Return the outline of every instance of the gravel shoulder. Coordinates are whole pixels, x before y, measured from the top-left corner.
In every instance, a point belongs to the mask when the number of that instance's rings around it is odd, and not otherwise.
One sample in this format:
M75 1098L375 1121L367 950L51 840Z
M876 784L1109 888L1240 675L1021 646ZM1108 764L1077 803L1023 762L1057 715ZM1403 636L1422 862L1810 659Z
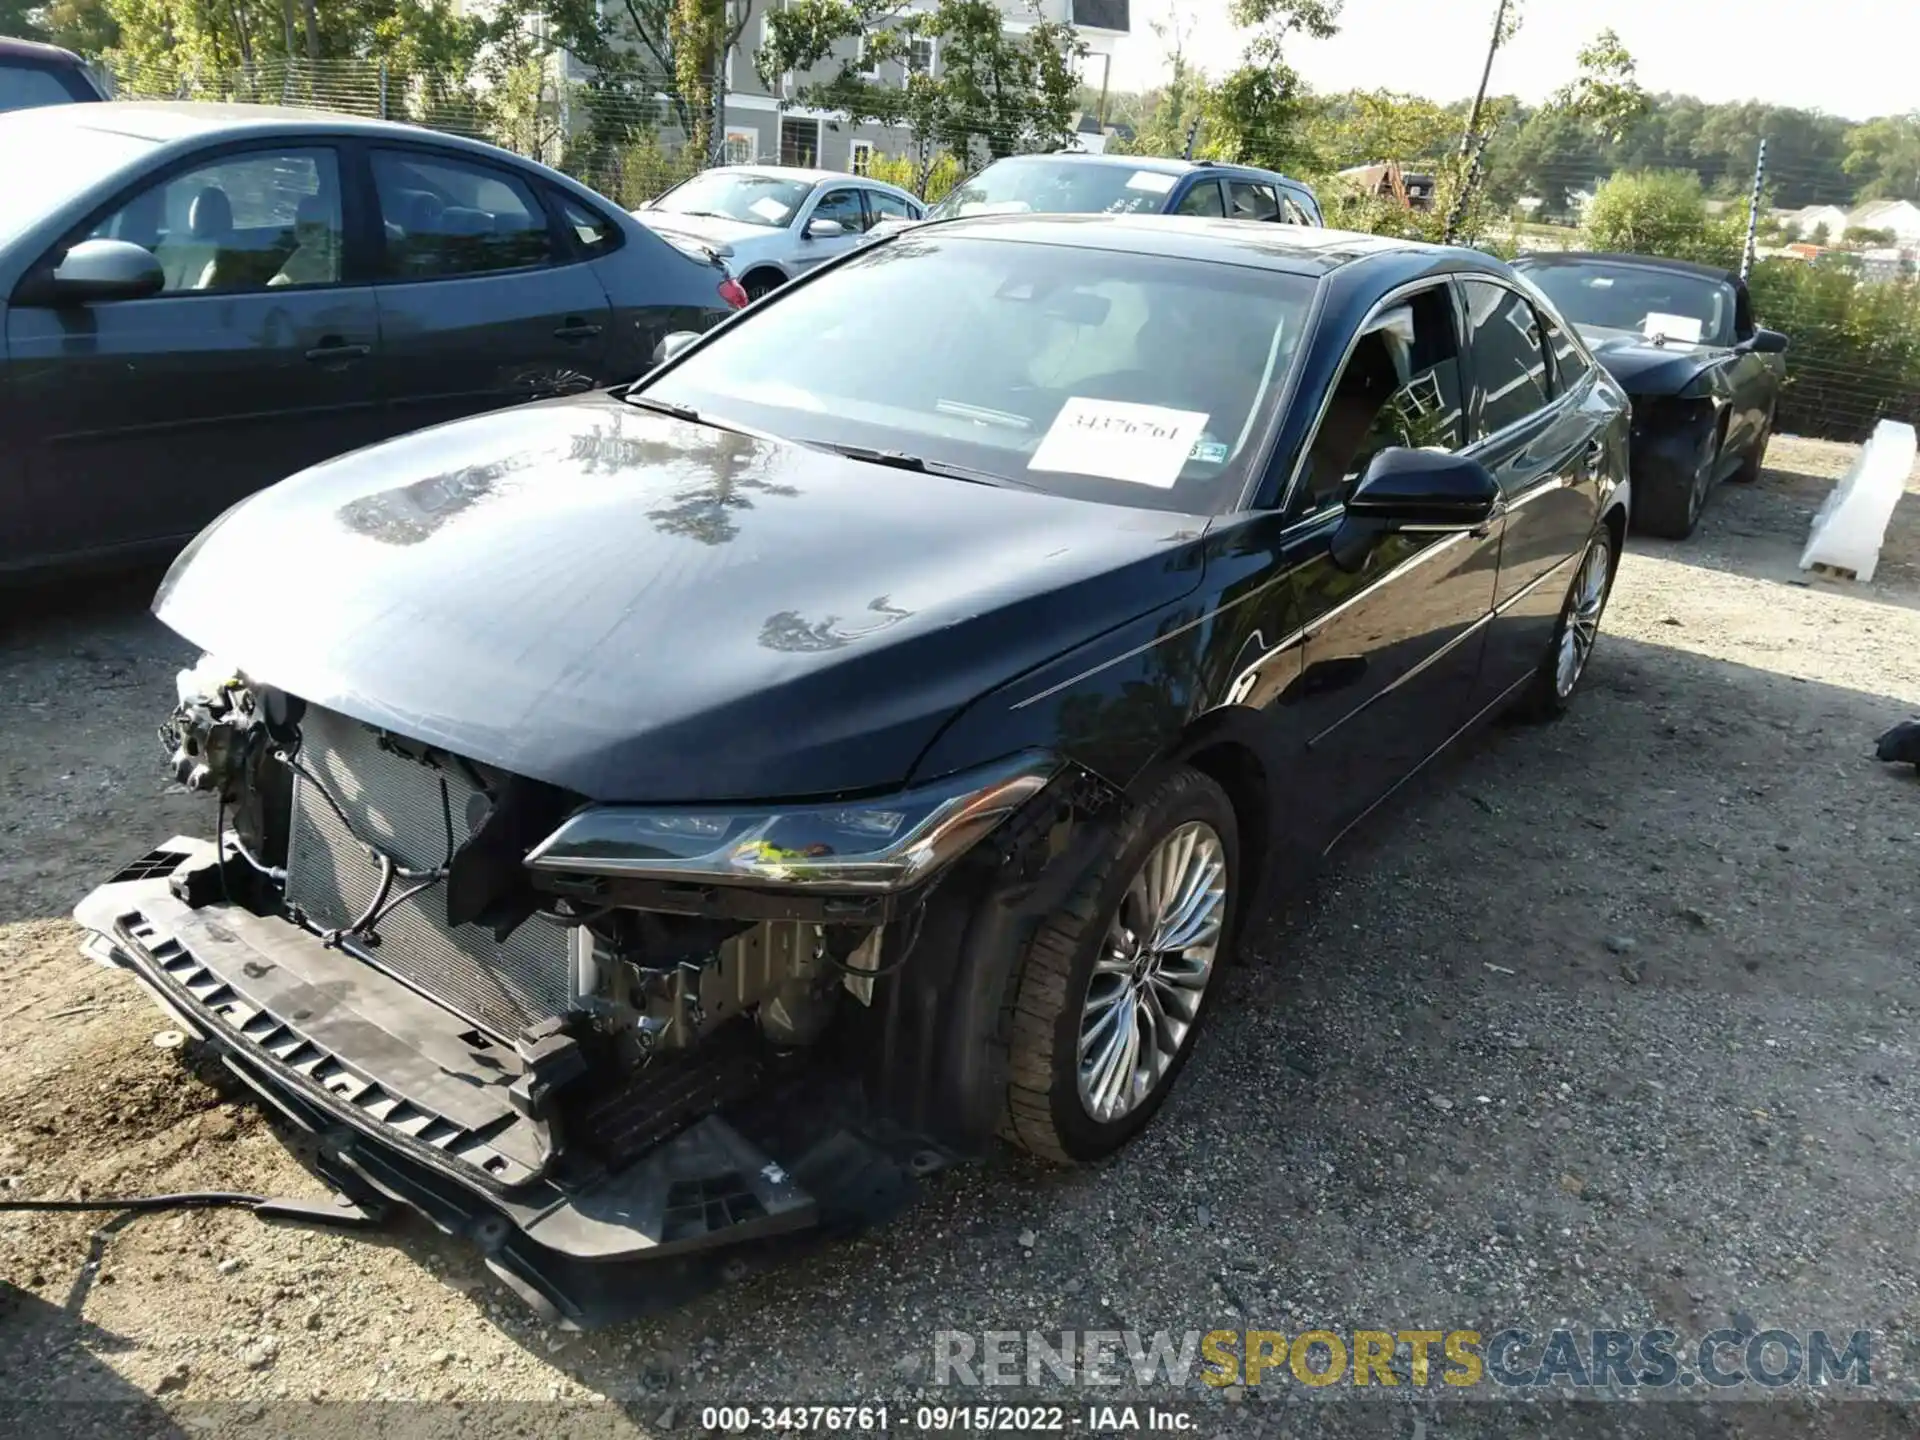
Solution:
M1139 1145L1098 1173L1059 1173L1008 1155L940 1178L906 1218L659 1318L585 1336L554 1332L524 1313L465 1248L410 1220L369 1238L278 1227L237 1214L0 1215L0 1405L36 1405L36 1432L118 1415L101 1433L379 1433L392 1413L312 1401L459 1401L409 1412L410 1433L643 1434L697 1429L699 1406L729 1400L978 1399L927 1386L936 1330L1435 1328L1667 1325L1694 1334L1728 1323L1876 1331L1876 1373L1893 1393L1919 1397L1920 1071L1919 778L1872 761L1874 736L1920 710L1920 474L1915 477L1872 585L1806 579L1794 567L1813 510L1852 455L1846 447L1780 437L1759 486L1723 488L1690 543L1633 542L1582 697L1557 726L1494 729L1411 786L1305 896L1260 919L1178 1093ZM154 1047L163 1020L132 982L82 960L66 910L99 877L167 835L206 828L206 806L166 783L154 734L189 652L142 611L152 576L32 595L0 633L0 1096L0 1194L73 1195L211 1188L318 1194L293 1143L192 1051ZM1278 1385L1230 1399L1210 1390L1148 1396L1205 1409L1208 1434L1277 1434L1308 1392ZM1495 1406L1454 1407L1445 1434L1503 1433ZM1379 1405L1315 1403L1314 1424L1343 1427Z

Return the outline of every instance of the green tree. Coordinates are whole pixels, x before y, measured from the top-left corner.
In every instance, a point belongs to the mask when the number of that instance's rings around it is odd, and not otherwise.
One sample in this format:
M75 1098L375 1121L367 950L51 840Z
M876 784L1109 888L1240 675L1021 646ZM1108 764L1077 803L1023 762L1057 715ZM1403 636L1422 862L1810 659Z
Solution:
M1881 117L1847 131L1845 138L1846 152L1841 166L1859 184L1857 199L1908 199L1920 201L1920 110L1901 116Z
M0 0L0 35L43 41L49 40L51 36L41 23L42 7L38 0Z
M1601 185L1586 214L1586 235L1593 249L1667 257L1730 266L1738 264L1744 244L1744 228L1735 217L1711 218L1699 176L1691 171L1622 172Z
M995 158L1021 148L1053 148L1068 139L1079 84L1074 66L1087 50L1070 26L1042 21L1020 35L1005 30L1003 12L990 0L941 0L933 12L905 11L897 0L797 0L793 5L768 13L767 34L756 60L759 76L774 90L785 73L805 76L789 99L846 113L851 121L910 127L923 145L939 145L965 157L978 149ZM874 78L872 70L893 62L906 68L905 86ZM920 40L936 42L938 74L925 68Z
M1587 125L1597 137L1611 144L1618 144L1629 129L1648 110L1650 101L1636 78L1637 63L1612 29L1606 29L1577 54L1578 73L1575 80L1555 94L1554 106Z

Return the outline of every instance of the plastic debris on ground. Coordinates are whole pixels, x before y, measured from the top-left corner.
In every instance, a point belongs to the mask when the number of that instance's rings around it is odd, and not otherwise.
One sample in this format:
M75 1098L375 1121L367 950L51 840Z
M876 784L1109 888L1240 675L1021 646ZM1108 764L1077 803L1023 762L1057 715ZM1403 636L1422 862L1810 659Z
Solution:
M1892 514L1916 459L1916 433L1912 424L1882 419L1846 474L1837 484L1815 516L1799 568L1806 570L1817 565L1850 572L1861 582L1871 581Z

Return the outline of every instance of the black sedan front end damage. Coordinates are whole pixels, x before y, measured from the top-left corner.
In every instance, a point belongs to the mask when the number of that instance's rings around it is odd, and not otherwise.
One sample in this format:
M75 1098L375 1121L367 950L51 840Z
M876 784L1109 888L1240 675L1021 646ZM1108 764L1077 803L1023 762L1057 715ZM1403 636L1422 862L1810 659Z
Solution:
M1039 754L876 801L725 812L602 806L356 721L207 662L181 677L182 702L163 733L180 778L216 797L218 841L175 837L94 891L75 910L96 959L132 970L160 1004L292 1124L320 1137L318 1170L350 1200L398 1200L481 1247L491 1267L539 1310L587 1326L678 1299L796 1240L887 1215L911 1197L917 1178L987 1144L995 1118L943 1065L955 1017L980 1010L978 967L959 962L971 932L1043 914L1105 795L1094 781Z

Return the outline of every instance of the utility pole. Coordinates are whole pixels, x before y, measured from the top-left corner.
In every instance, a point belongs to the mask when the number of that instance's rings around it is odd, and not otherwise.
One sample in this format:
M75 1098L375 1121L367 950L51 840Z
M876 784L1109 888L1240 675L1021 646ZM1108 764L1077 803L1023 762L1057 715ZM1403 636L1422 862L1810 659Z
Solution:
M1501 42L1509 0L1500 0L1481 78L1471 109L1467 126L1462 138L1459 154L1462 159L1466 158L1473 144L1489 83L1493 61Z
M1749 221L1740 270L1740 278L1744 281L1749 278L1756 257L1758 216L1765 174L1768 139L1764 136L1759 140L1750 203Z

